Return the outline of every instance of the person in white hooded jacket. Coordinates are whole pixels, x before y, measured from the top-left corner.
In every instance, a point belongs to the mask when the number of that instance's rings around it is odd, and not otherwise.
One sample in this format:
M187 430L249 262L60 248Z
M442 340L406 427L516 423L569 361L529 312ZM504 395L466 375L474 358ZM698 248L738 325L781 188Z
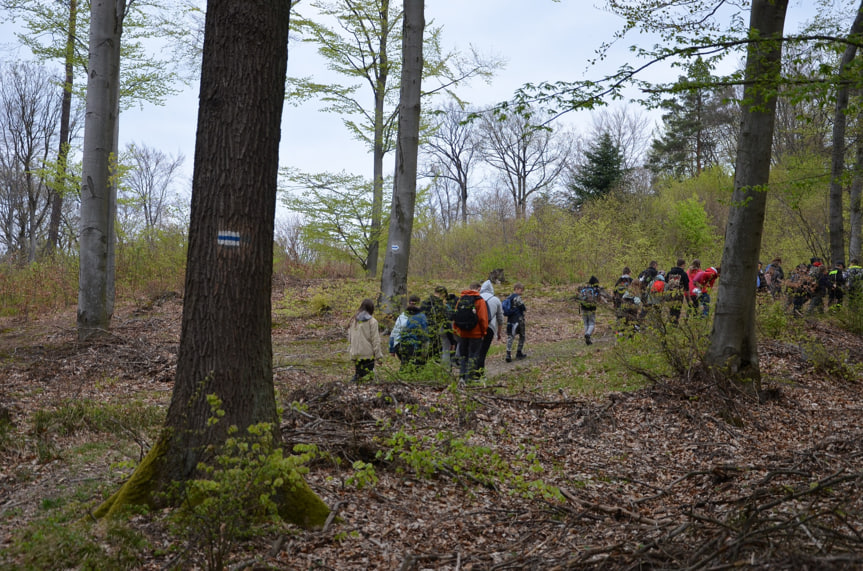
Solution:
M477 364L477 374L481 377L484 373L486 357L492 343L495 338L501 341L501 333L504 329L505 325L502 303L499 298L495 296L493 285L491 280L486 280L481 286L479 291L482 298L486 301L488 312L489 326L483 341Z
M355 374L352 381L360 382L369 379L373 374L375 362L383 359L380 334L377 320L373 317L374 309L374 302L367 298L362 301L358 311L349 323L348 332L351 359L355 362Z

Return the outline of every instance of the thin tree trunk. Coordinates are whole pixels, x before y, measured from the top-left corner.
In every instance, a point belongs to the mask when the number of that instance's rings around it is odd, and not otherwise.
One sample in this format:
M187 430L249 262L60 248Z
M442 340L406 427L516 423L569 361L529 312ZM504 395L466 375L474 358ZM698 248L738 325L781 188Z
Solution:
M112 152L115 147L118 116L120 43L126 0L92 0L89 48L89 70L82 165L80 239L79 301L77 322L79 339L84 340L109 328L113 305L113 255L115 203L113 196L112 173L116 159Z
M857 52L857 46L849 42L841 59L837 75L840 81L837 88L832 143L831 179L829 195L829 233L831 265L839 261L845 261L844 236L843 181L845 169L845 153L846 149L845 136L847 120L846 114L849 101L849 86L844 80L848 68L856 56ZM849 32L849 38L859 35L863 29L863 0L859 9Z
M394 313L407 292L407 281L416 196L416 184L418 160L421 86L423 60L424 0L404 0L403 60L400 98L395 181L391 212L388 245L381 280L381 308L384 313Z
M375 88L373 163L373 188L372 217L370 227L370 239L366 267L367 276L372 278L377 275L378 261L380 254L379 249L382 230L383 179L383 170L385 126L384 109L387 85L389 74L388 50L389 32L389 0L381 0L380 14L382 19L378 50L380 60L379 67L380 71Z
M61 223L64 198L64 193L67 187L67 161L70 142L70 130L72 93L74 77L74 48L78 11L77 0L70 0L68 25L65 49L65 74L61 107L61 115L59 139L59 148L57 156L57 176L52 193L51 210L46 247L46 252L49 256L56 251L59 243L59 230Z
M855 259L861 261L861 221L863 218L863 212L861 208L861 191L863 191L863 137L858 137L856 144L856 157L855 161L854 174L850 188L849 208L850 212L850 229L849 252L849 260L845 260L846 264L851 260Z
M754 0L751 7L750 35L765 39L750 44L747 54L741 128L738 144L733 196L726 231L713 328L706 357L706 365L741 380L752 380L760 391L760 374L755 323L755 298L753 291L756 281L758 259L761 247L775 118L776 90L780 76L781 58L781 41L788 0Z

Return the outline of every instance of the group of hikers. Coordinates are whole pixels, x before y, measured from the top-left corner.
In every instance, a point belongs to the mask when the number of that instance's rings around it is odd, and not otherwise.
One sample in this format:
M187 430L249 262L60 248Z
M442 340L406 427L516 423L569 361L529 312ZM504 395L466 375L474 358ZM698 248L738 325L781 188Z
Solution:
M525 306L522 296L525 287L520 283L514 284L512 293L502 301L495 294L492 278L482 283L474 282L458 296L439 285L425 301L415 294L410 296L405 310L397 318L389 336L388 352L399 359L402 367L417 367L434 358L449 371L457 365L461 382L468 383L481 379L484 374L486 357L492 343L506 335L506 362L525 358ZM699 259L688 264L680 257L667 272L659 269L658 262L653 261L634 278L629 267L625 267L608 294L594 275L580 288L577 296L584 327L584 342L590 346L596 325L596 309L602 300L609 300L615 313L615 333L619 336L636 333L647 317L661 315L666 308L670 320L676 324L683 313L705 318L709 316L712 292L721 274L720 266L703 267ZM808 303L808 312L824 312L825 308L840 307L843 302L863 304L863 269L855 258L847 268L841 260L828 269L820 258L812 257L809 264L801 263L786 277L780 258L776 257L765 268L760 262L753 294L777 299L785 295L786 308L801 316ZM355 364L354 380L361 381L373 375L375 362L384 358L379 326L374 317L374 301L365 298L349 324L350 355Z
M506 362L524 359L526 307L522 298L524 287L521 283L514 284L512 293L502 301L495 295L493 282L490 278L483 283L474 282L459 295L449 293L444 286L437 286L427 299L423 300L415 294L408 297L407 307L397 318L389 336L388 352L399 359L402 368L423 366L429 359L435 359L448 371L457 365L461 383L480 381L484 374L486 357L494 339L501 341L506 333ZM374 301L365 298L348 325L351 357L355 364L354 381L366 380L374 374L374 364L384 358L378 321L374 318Z
M687 266L684 259L678 258L675 266L665 272L658 269L658 263L653 261L633 279L629 266L625 267L614 285L610 296L616 319L616 335L627 335L638 331L645 318L651 315L659 315L666 306L670 320L677 323L684 309L690 314L707 318L710 310L711 293L721 273L719 266L703 268L699 259L694 260ZM765 267L759 262L756 282L753 289L753 295L763 295L778 299L784 294L786 306L797 316L802 315L806 304L810 313L823 313L826 308L839 308L846 298L854 303L863 303L863 269L857 259L853 259L848 267L840 260L829 270L820 258L813 256L808 264L801 262L787 278L784 273L781 258L776 257ZM581 288L578 296L583 320L585 343L590 344L595 325L595 314L598 300L608 296L600 286L596 277L592 276L587 284Z
M782 266L782 258L774 258L763 271L759 263L758 290L764 292L777 299L785 295L785 307L791 309L797 317L806 313L823 313L827 309L839 309L846 301L856 304L863 301L863 271L859 259L853 258L847 268L843 261L838 261L829 269L820 257L811 257L809 263L800 263L786 276Z

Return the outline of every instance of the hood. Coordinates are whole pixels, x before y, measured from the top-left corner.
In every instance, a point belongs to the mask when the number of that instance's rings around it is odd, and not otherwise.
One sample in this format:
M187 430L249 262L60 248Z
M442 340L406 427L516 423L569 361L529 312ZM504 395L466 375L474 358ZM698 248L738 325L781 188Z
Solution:
M360 311L356 316L356 320L359 322L362 322L370 320L372 316L368 312L364 311Z
M492 282L490 280L486 280L482 285L480 289L480 294L488 294L494 297L494 290Z

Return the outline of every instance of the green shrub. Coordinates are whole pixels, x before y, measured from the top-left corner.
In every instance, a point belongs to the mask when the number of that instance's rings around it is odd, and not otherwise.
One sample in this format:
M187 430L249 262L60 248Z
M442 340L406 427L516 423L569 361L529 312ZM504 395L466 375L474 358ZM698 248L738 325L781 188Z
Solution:
M276 500L280 489L300 483L303 475L308 471L306 465L315 455L314 449L301 455L285 456L282 449L275 440L273 426L267 422L248 427L246 434L240 434L236 427L229 427L229 436L211 463L202 463L197 466L202 477L177 485L175 492L180 506L170 517L170 526L173 533L187 542L190 561L212 571L224 569L234 548L244 541L270 533L280 528L282 521L279 515ZM216 423L221 416L221 401L211 394L209 400L214 413L209 422Z

